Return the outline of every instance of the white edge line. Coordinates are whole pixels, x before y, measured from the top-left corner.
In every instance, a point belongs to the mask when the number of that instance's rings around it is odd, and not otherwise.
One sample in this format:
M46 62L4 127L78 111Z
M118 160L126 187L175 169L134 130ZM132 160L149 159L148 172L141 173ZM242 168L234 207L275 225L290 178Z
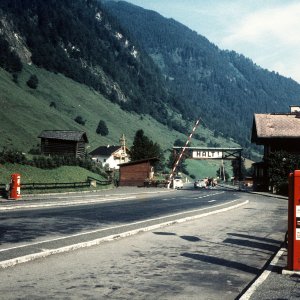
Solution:
M62 253L74 250L93 246L98 245L104 242L107 242L134 235L141 232L145 232L160 228L165 226L177 224L196 219L223 212L231 210L239 207L248 203L249 203L249 200L244 201L244 202L225 208L193 216L171 221L166 222L146 227L133 230L118 234L116 234L101 238L86 242L80 243L59 248L55 249L46 250L38 253L32 254L27 255L12 259L0 262L0 268L5 269L3 268L11 267L18 264L28 262L39 258L43 258L55 254Z
M273 268L277 263L282 255L284 254L285 250L284 248L281 248L277 253L269 265L266 269L255 281L250 287L239 299L240 300L249 300L252 295L258 288L267 278L272 271Z

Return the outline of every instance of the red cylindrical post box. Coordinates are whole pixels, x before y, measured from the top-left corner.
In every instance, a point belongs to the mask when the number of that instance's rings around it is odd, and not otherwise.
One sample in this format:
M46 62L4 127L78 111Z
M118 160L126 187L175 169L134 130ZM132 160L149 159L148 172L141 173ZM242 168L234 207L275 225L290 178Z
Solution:
M11 175L10 189L9 194L9 199L14 199L16 200L21 198L21 194L20 187L21 186L20 182L21 178L20 174L19 174L16 173Z
M300 271L300 170L295 170L293 174L290 175L289 180L289 204L288 225L288 269L294 271Z

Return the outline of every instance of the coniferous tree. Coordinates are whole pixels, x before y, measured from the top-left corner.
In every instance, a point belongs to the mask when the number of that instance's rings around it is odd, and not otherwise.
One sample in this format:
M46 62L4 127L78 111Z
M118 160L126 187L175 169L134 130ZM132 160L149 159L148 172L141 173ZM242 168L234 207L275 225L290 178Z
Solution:
M106 121L100 120L97 127L96 132L96 133L101 135L102 136L107 136L109 132L108 128L105 122Z
M131 158L134 162L134 160L138 160L157 157L158 158L162 158L162 152L160 146L156 143L155 143L146 136L144 135L144 131L141 129L136 132L132 147L131 148Z

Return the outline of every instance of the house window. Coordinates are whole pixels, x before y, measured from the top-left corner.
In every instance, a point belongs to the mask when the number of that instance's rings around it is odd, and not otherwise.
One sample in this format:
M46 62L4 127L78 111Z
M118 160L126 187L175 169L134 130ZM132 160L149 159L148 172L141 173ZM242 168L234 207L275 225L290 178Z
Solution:
M107 159L103 159L103 160L105 163Z

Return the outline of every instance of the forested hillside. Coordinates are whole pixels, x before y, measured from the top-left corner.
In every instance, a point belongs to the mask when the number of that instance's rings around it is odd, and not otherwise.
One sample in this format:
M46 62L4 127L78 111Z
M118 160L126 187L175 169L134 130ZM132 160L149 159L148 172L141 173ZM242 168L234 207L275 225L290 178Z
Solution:
M231 137L237 140L246 150L250 145L250 135L253 113L260 112L287 112L290 104L300 104L300 85L294 81L263 69L244 56L233 51L222 51L216 46L211 43L204 37L191 30L173 19L166 19L157 13L120 1L105 1L105 7L133 37L153 59L164 75L167 86L174 96L173 102L180 110L186 118L196 118L200 115L209 127L215 130L215 135L222 134L226 137Z
M143 114L149 114L165 124L169 119L166 106L170 102L170 97L166 89L161 73L149 56L132 43L114 19L108 16L97 1L91 0L86 1L82 0L1 0L0 5L0 45L3 50L0 59L0 63L3 68L16 74L21 70L20 63L15 62L16 53L23 63L32 63L53 72L61 73L79 82L91 87L105 96L113 102L120 104L123 109ZM15 51L8 52L9 47ZM11 64L7 65L8 60Z
M99 119L86 108L100 107L95 103L87 105L85 96L71 98L68 87L59 86L55 92L55 84L51 84L51 90L45 79L43 69L57 75L61 74L87 87L98 96L94 97L103 104L103 96L124 110L135 113L143 120L148 114L158 121L168 129L187 134L193 122L200 117L204 120L204 124L212 130L212 136L208 137L205 130L195 135L201 145L215 146L236 141L245 148L244 155L250 157L251 146L249 142L253 112L287 111L290 104L298 104L300 100L300 86L294 81L263 69L256 65L250 60L234 52L222 51L212 44L207 39L172 19L167 19L154 12L145 10L125 2L88 0L1 0L0 5L0 67L10 73L12 82L8 82L6 73L2 73L4 80L0 85L2 107L11 113L0 113L5 119L5 126L14 132L4 132L1 138L13 146L12 134L21 143L25 143L24 137L17 128L17 122L12 113L13 105L19 103L18 107L20 123L25 124L28 135L27 141L34 136L41 127L41 123L48 124L52 122L53 128L60 129L59 124L65 124L65 128L81 127L96 130L98 122L102 120L99 112ZM47 119L35 119L37 115L27 116L23 107L32 112L44 106L47 113ZM57 123L51 117L64 119ZM121 125L120 132L115 132L115 137L124 130ZM93 132L94 137L99 137L98 133ZM136 131L140 124L135 123ZM108 115L104 121L109 122ZM87 117L93 115L92 120Z

